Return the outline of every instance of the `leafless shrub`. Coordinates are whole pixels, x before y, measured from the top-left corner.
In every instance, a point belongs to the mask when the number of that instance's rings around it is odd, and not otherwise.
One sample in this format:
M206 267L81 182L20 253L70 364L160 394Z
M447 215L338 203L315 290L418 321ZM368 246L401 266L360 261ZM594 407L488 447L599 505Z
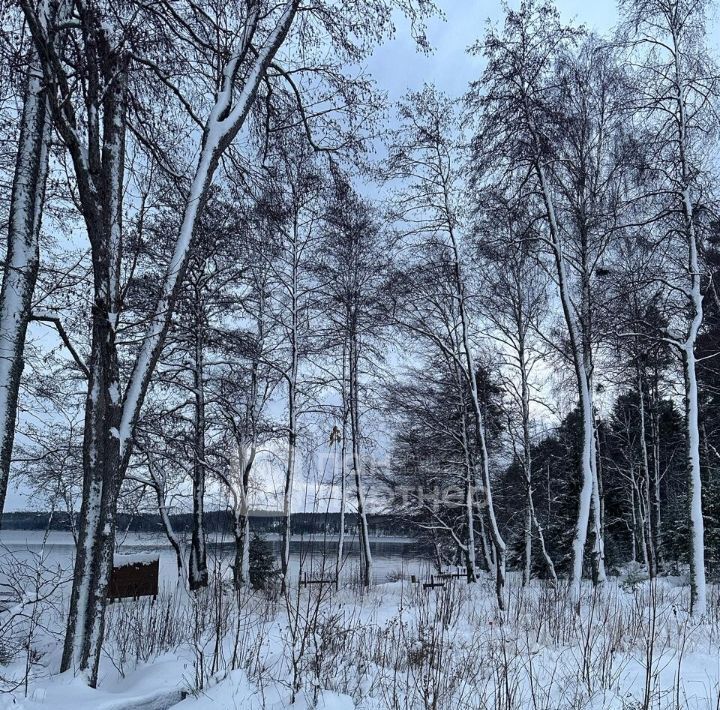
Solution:
M39 550L26 549L16 553L3 546L0 555L0 568L4 572L0 585L0 664L6 665L21 658L23 662L21 674L14 673L9 677L0 676L1 690L13 691L22 687L27 697L29 684L44 655L48 642L59 639L64 616L61 595L62 586L68 581L68 573L59 565L51 561L44 542Z
M109 658L122 676L140 663L146 663L163 653L175 650L189 641L190 613L180 594L162 591L155 600L149 597L142 597L136 601L120 601L109 606L106 619L106 640L104 647Z

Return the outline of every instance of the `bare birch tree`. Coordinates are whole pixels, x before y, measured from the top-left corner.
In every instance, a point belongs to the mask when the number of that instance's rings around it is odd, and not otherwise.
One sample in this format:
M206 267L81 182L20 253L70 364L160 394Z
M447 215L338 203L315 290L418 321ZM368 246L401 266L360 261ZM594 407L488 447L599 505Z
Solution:
M634 0L621 3L623 18L621 38L629 48L629 57L637 72L635 100L632 105L636 116L650 123L643 136L651 147L646 165L652 184L648 189L651 208L668 236L678 245L669 254L667 285L679 299L677 310L664 336L679 352L683 367L688 485L688 515L690 523L691 609L698 617L706 613L705 549L700 456L700 431L695 346L703 321L701 204L707 191L709 148L707 125L712 121L712 104L717 98L717 70L707 55L705 33L707 3L685 0Z

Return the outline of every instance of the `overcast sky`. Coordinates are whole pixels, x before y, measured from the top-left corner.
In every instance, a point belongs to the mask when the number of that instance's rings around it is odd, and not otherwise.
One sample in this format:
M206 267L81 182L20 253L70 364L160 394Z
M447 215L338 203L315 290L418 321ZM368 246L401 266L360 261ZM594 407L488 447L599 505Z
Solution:
M418 90L426 83L432 83L453 97L461 95L471 80L478 78L482 67L482 59L468 55L466 50L484 35L487 20L497 24L503 15L503 0L435 0L445 13L445 19L434 19L429 25L427 35L434 52L428 55L419 54L406 28L399 26L396 38L377 49L367 66L370 73L393 100L399 99L409 90ZM617 22L616 0L555 0L564 21L576 21L600 33L606 33ZM508 0L511 7L519 6L518 0Z

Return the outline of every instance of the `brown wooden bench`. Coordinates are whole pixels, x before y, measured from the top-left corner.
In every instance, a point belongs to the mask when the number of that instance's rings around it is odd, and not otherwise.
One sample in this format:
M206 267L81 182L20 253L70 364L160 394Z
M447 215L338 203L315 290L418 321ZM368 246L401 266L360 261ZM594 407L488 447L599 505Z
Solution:
M321 585L326 584L336 584L336 579L309 578L306 571L300 579L300 586L307 587L308 585L319 584Z
M445 586L445 582L431 582L429 583L423 583L423 589L430 589L439 588L444 589L446 585Z
M430 575L430 583L423 583L423 589L445 588L445 581L435 581L435 575Z

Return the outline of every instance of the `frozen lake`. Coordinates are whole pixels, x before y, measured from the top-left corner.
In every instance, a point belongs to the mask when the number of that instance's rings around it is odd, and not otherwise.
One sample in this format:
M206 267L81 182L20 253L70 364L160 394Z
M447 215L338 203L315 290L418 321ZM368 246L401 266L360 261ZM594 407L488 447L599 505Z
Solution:
M46 534L41 531L1 530L0 535L0 578L7 574L10 566L7 562L10 557L29 562L41 556L45 566L53 568L61 567L70 577L75 553L75 544L71 533L56 531ZM380 583L399 573L410 574L423 573L429 566L429 562L421 546L412 539L400 537L379 537L371 539L375 579ZM319 573L325 560L326 569L334 570L338 537L328 535L293 536L291 543L290 578L297 581L301 572ZM118 533L116 542L118 554L156 553L159 557L161 585L174 584L177 578L177 568L174 551L164 536L138 533ZM212 534L207 537L208 566L219 566L224 573L229 572L229 566L234 560L234 540L229 536ZM343 576L347 578L357 575L360 557L359 539L355 536L346 538L344 548ZM263 537L272 546L279 565L280 539L279 534L268 534ZM184 540L186 560L189 540Z

